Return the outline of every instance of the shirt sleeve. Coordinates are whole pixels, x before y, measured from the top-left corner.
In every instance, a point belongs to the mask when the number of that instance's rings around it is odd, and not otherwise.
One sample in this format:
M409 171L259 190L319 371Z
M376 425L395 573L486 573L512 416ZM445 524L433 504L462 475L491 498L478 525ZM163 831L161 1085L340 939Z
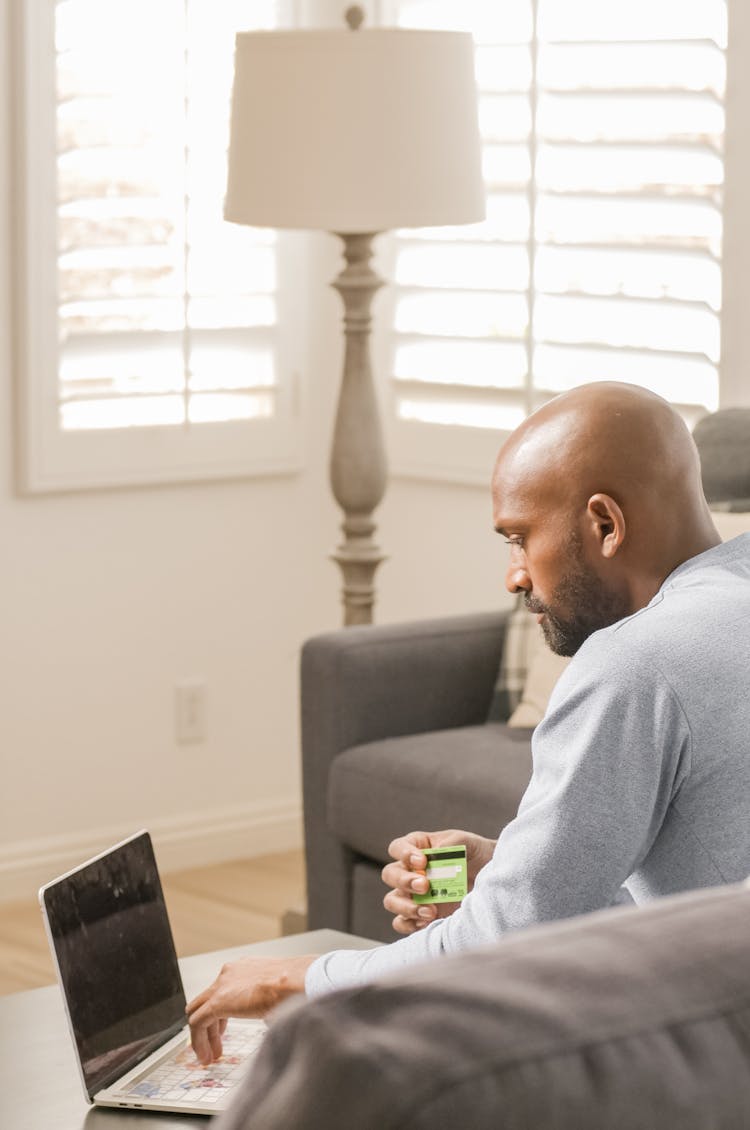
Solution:
M612 649L610 633L601 633L603 640L589 639L554 690L545 718L532 737L533 775L516 817L501 833L492 859L480 873L472 890L453 914L404 939L370 951L335 951L316 960L307 971L306 990L310 995L367 981L420 961L490 943L510 931L541 922L574 916L622 902L621 886L646 857L689 766L690 733L679 700L658 669L645 667L642 653L630 663L622 646Z

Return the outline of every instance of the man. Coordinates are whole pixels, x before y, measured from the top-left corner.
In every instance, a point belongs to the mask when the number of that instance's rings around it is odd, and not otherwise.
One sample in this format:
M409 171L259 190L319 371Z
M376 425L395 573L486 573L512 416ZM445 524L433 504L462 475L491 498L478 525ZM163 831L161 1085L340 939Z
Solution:
M584 386L557 398L532 414L501 448L493 478L494 523L511 548L506 584L536 614L551 649L574 658L555 689L546 716L533 735L534 774L517 814L496 843L465 832L413 833L393 843L383 877L391 888L385 902L403 939L388 947L363 952L339 951L317 958L247 960L225 967L214 984L187 1006L196 1052L205 1061L220 1053L222 1024L228 1015L259 1015L293 992L315 993L362 982L426 959L472 948L531 924L583 914L627 898L638 903L683 890L742 880L750 871L750 534L721 545L702 492L698 454L682 419L664 400L637 387L609 383ZM458 908L442 919L413 905L411 893L425 889L423 846L466 842L473 889Z

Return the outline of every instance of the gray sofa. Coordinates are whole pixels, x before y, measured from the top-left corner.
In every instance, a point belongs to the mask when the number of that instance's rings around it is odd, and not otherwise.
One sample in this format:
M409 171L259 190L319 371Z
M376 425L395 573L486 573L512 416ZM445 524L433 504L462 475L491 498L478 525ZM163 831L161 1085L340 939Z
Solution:
M217 1130L510 1130L746 1130L750 1125L750 891L744 884L668 898L644 908L615 909L518 932L487 949L415 967L380 982L280 1008L250 1074Z
M509 729L504 722L487 722L510 614L496 612L377 627L351 628L314 637L303 647L301 669L303 780L307 872L308 922L310 929L329 927L385 941L394 940L390 915L381 907L385 889L380 878L390 840L410 830L460 827L492 837L513 818L531 774L530 730Z

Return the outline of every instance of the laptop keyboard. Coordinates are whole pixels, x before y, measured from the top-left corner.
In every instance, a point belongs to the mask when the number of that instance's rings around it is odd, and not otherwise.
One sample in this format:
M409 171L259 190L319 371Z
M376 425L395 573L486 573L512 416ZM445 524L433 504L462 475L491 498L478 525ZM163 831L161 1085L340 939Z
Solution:
M201 1065L189 1045L179 1049L134 1081L122 1094L131 1097L138 1097L161 1101L199 1103L209 1109L215 1104L226 1099L227 1093L246 1075L248 1057L257 1050L265 1034L266 1026L261 1022L240 1023L231 1021L222 1039L223 1053L220 1060L208 1066Z

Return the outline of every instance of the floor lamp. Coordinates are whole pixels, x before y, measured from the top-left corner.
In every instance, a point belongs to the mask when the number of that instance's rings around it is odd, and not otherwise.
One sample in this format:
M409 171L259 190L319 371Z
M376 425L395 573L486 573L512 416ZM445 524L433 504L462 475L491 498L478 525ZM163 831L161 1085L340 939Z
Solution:
M383 438L369 356L370 306L382 281L370 267L374 235L394 229L473 222L484 218L485 198L482 179L472 39L467 33L394 29L361 29L361 8L346 11L348 29L241 33L237 34L225 219L254 226L324 230L337 234L343 242L345 266L333 284L343 299L345 343L344 364L330 458L331 489L344 514L343 541L334 555L342 569L345 625L368 623L372 620L375 569L383 558L375 542L373 512L384 494L387 474Z

